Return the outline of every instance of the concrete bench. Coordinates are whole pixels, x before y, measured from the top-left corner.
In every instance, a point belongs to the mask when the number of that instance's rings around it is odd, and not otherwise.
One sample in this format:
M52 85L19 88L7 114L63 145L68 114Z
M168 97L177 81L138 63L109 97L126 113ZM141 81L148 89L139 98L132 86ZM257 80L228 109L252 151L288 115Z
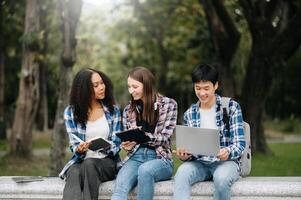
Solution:
M235 200L249 200L258 199L262 200L293 199L301 199L301 177L248 177L246 178L242 178L232 186L231 197ZM56 177L47 177L43 178L43 181L39 181L26 183L15 183L12 179L12 177L2 176L0 179L0 199L32 199L36 200L45 199L53 200L62 198L62 193L64 186L64 181L63 181ZM193 185L191 193L192 199L198 200L199 199L212 199L213 189L213 182L203 182ZM161 200L172 199L173 189L173 181L156 182L154 199ZM110 199L114 185L114 181L110 181L102 184L99 191L99 199ZM129 199L135 199L136 193L136 189L129 194Z

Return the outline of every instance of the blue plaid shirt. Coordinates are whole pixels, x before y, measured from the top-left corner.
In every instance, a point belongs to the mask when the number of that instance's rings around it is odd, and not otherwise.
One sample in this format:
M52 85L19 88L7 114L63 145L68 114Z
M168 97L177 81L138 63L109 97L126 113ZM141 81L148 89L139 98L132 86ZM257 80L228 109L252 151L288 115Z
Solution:
M65 178L66 172L72 164L81 162L85 158L85 153L80 153L76 151L77 148L81 141L86 141L86 125L82 125L75 122L74 117L74 111L72 106L67 106L64 112L64 117L66 129L69 137L70 148L73 155L72 157L62 170L59 175L63 180ZM105 116L108 123L110 130L107 139L111 144L111 147L106 153L113 156L117 154L120 150L120 145L121 141L114 133L122 131L121 119L121 115L119 107L114 106L114 110L111 114L106 106L102 105L104 110Z
M218 95L216 95L216 106L215 104L216 112L216 124L220 132L220 148L226 148L230 152L228 160L238 160L242 154L246 143L244 138L243 119L241 109L239 104L235 101L231 99L229 103L229 123L230 131L227 130L226 126L223 121L223 112L221 102L221 97ZM199 109L200 109L200 102L195 103L197 104L192 104L191 106L184 114L183 124L186 126L195 127L202 127L201 122L201 117ZM195 155L195 156L198 161L208 162L212 162L219 161L218 157L213 156L209 156Z

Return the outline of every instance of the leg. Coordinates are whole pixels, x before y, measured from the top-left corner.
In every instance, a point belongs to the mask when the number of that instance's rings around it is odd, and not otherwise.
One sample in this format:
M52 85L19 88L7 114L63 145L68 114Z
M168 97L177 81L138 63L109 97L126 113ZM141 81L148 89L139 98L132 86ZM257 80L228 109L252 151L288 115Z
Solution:
M214 195L214 199L217 200L230 200L230 190L232 185L239 177L239 168L237 164L233 161L225 161L218 164L213 173L213 179L215 188Z
M85 200L96 200L98 199L99 191L99 184L105 181L112 180L115 178L116 170L116 166L114 162L114 161L109 158L97 159L93 158L89 158L85 160L84 160L81 167L81 172L83 179L83 195Z
M193 161L189 162L184 162L178 169L174 178L174 200L188 200L190 199L190 195L191 185L197 182L206 180L210 178L210 173L206 166L200 162L196 161Z
M138 172L138 192L137 199L140 200L152 200L153 198L154 187L154 183L158 181L170 179L172 175L173 169L172 163L168 160L160 159L154 159L144 163L139 167Z
M118 173L115 183L115 186L111 200L126 200L129 191L134 188L137 183L137 174L138 168L141 164L142 163L132 159L129 159L122 167Z
M82 196L81 181L80 172L80 165L82 164L74 164L68 169L67 174L66 181L63 193L63 200L81 200L83 199Z

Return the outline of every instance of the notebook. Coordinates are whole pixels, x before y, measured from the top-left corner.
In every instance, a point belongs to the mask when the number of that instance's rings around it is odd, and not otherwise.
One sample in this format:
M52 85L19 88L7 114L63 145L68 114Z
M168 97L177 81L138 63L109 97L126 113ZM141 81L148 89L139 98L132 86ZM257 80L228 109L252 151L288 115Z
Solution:
M219 130L217 129L198 128L185 126L177 125L176 128L176 147L179 148L183 148L189 153L194 154L192 155L197 155L216 156L218 153L220 149Z

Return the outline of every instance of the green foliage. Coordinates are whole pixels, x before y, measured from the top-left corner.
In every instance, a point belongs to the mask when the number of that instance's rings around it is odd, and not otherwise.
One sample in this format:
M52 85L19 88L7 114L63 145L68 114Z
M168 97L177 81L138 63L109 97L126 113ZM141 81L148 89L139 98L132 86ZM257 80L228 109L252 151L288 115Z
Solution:
M300 123L300 121L293 116L295 115L291 115L287 120L287 121L283 129L282 128L283 132L288 132L293 133L291 132L296 132L297 128L298 130L298 126Z
M300 78L301 70L300 66L301 60L301 48L288 62L287 65L282 67L279 71L272 86L271 91L267 100L266 109L269 115L274 118L279 118L283 119L288 118L293 115L297 118L301 118L301 103L300 105L301 97L301 87L299 87L300 83Z
M43 49L44 42L45 32L43 29L42 31L38 31L25 34L24 34L21 36L19 41L25 45L28 48L32 51L41 51L42 47Z
M267 120L264 124L265 131L266 130L268 130L273 132L277 134L281 133L284 134L301 134L301 121L300 119L295 117L292 115L290 118L283 120L276 119L272 120Z

